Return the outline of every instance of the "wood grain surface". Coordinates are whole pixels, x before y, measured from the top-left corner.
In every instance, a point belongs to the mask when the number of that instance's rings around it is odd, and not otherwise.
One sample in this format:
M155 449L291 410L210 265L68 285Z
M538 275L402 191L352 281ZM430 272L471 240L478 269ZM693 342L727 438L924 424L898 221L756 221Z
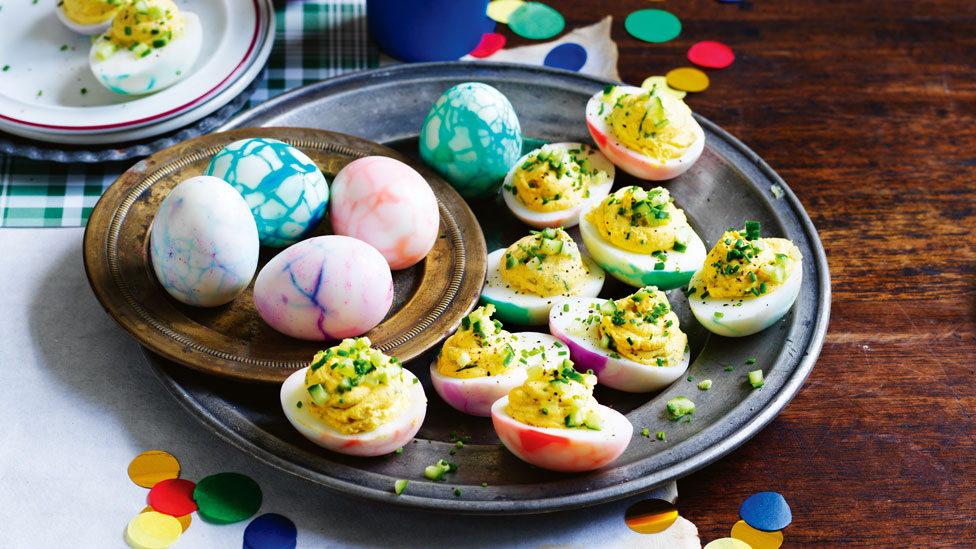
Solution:
M797 397L768 427L733 453L678 482L680 513L698 526L703 543L728 535L743 499L759 491L780 491L792 507L794 522L784 530L785 547L974 547L976 538L976 253L976 3L956 0L792 0L721 3L714 0L592 0L546 0L566 17L566 32L614 15L612 36L620 50L619 71L624 82L638 86L645 77L689 64L687 48L703 39L721 41L734 49L736 60L728 69L708 70L711 88L685 99L691 108L732 133L766 160L794 190L817 227L828 256L833 293L829 334L816 367ZM671 42L651 45L629 36L623 25L628 13L645 8L667 9L683 22L681 34ZM510 47L530 43L498 25Z

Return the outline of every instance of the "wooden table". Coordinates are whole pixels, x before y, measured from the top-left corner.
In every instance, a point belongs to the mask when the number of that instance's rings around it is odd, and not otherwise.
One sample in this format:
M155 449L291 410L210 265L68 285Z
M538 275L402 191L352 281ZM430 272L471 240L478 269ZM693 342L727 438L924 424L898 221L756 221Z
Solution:
M710 70L711 88L685 99L692 109L737 136L771 165L792 187L816 225L829 258L833 295L829 331L817 365L799 395L771 425L730 455L679 481L679 512L698 526L704 542L728 535L743 499L759 491L780 491L791 505L794 521L784 532L786 547L972 547L976 542L976 329L976 39L976 3L956 0L817 1L813 0L723 3L712 0L593 0L586 2L549 0L565 17L568 30L595 22L608 13L614 16L612 36L619 46L621 80L639 86L645 77L690 64L685 56L690 45L703 40L721 41L733 49L737 59L728 69ZM631 38L623 26L627 14L646 7L669 10L683 22L677 39L660 45ZM529 43L499 24L511 46Z

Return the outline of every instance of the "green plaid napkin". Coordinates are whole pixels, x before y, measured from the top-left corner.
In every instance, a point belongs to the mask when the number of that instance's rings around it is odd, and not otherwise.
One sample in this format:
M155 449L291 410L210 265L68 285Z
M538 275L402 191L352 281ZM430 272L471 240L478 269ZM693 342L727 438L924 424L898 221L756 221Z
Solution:
M379 66L379 54L375 45L369 41L366 27L365 0L293 0L286 2L276 2L276 34L267 69L259 78L256 90L244 108L249 108L290 89L348 72ZM0 155L0 227L71 227L84 226L97 200L108 186L136 160L98 164L61 164Z

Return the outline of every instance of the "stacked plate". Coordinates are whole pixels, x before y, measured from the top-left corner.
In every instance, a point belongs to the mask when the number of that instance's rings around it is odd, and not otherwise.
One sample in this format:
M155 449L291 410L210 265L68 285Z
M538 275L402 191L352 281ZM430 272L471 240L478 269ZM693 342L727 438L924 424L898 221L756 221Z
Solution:
M19 2L3 5L2 19L19 22L0 33L0 52L17 54L4 56L0 73L0 132L59 145L87 145L114 144L146 139L182 128L212 114L238 96L260 73L271 51L275 28L272 0L200 0L190 3L186 0L176 0L179 7L198 14L204 30L202 52L191 74L169 88L147 96L122 96L104 89L91 73L88 64L90 37L71 32L56 18L54 3Z

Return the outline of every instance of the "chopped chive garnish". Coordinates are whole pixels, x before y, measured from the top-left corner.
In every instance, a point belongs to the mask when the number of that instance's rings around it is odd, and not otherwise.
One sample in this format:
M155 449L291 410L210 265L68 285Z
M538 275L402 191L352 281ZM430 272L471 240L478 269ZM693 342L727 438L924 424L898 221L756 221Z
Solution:
M758 359L752 358L748 358L745 363L748 364L756 364L757 360Z

